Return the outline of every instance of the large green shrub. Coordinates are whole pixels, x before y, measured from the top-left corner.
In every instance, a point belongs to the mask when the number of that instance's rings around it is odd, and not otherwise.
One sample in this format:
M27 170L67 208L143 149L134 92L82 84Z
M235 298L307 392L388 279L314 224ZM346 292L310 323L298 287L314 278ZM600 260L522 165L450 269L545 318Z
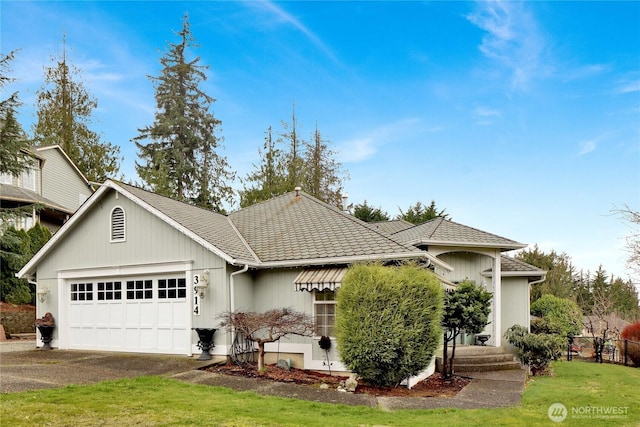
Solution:
M404 379L417 374L428 367L439 344L441 335L440 321L442 314L442 290L438 279L427 269L411 264L394 267L387 267L377 264L359 264L349 269L337 294L336 336L341 359L346 366L370 384L388 386L397 386Z
M531 371L534 376L545 371L551 361L558 360L561 356L564 348L567 343L566 339L558 335L552 334L539 334L529 333L527 329L520 325L514 325L505 332L504 337L516 348L517 356L523 364L528 365Z
M580 334L582 327L582 312L577 303L569 299L559 298L550 294L545 294L531 305L531 314L539 318L530 324L533 333L558 334L563 336Z

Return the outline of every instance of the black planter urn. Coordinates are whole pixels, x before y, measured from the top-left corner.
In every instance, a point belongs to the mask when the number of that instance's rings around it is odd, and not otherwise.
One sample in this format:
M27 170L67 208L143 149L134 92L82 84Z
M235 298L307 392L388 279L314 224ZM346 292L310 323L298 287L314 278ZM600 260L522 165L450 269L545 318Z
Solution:
M52 325L36 325L41 335L41 341L44 343L40 350L53 350L50 344L53 338L53 332L56 326Z
M41 350L51 350L52 348L50 344L53 338L53 332L55 328L55 321L51 313L47 312L42 318L36 319L34 326L37 327L41 335L41 339L43 343Z
M215 333L217 329L211 328L193 328L198 335L199 339L197 346L203 351L198 359L202 361L206 360L211 360L212 358L209 352L214 346L213 339Z

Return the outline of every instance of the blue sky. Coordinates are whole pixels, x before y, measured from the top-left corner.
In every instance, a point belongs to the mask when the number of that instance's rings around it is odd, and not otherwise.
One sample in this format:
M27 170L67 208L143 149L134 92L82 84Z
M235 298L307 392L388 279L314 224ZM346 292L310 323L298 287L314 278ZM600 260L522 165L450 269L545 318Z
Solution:
M419 200L428 204L432 199L458 222L522 242L570 254L577 268L594 271L601 263L608 272L627 279L631 271L625 268L625 237L633 230L611 211L625 205L640 210L640 2L306 2L154 1L147 2L1 1L1 53L21 48L12 66L17 82L7 89L19 90L23 104L19 119L27 132L32 128L36 91L42 87L44 67L62 52L62 34L66 34L67 55L80 70L87 89L98 101L93 129L101 133L104 141L120 145L125 159L120 167L125 179L135 181L136 148L130 140L154 118L153 86L146 76L160 73L159 59L181 25L182 14L188 11L202 64L211 66L203 89L217 100L212 109L221 122L225 156L241 178L256 164L267 126L279 130L281 120L290 120L294 102L301 135L308 137L316 125L332 145L351 178L345 183L351 201L381 207L393 216Z

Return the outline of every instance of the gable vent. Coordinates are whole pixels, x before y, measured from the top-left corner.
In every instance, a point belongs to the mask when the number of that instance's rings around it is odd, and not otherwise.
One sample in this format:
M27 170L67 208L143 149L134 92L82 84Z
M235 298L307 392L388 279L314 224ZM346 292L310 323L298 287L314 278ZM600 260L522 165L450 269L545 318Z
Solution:
M112 210L111 217L111 241L125 241L125 215L124 210L120 207L116 207Z

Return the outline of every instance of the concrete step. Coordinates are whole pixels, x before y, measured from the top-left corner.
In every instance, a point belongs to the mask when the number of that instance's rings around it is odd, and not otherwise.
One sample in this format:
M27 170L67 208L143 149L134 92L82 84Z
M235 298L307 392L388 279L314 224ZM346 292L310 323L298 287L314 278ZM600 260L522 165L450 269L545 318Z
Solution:
M514 361L514 355L509 353L492 354L480 355L475 355L459 356L456 351L455 361L459 364L475 364L492 363L509 362Z
M454 363L454 370L456 373L469 372L484 372L493 371L512 370L521 369L521 364L517 361L512 361L508 362L505 362L473 364L468 364Z
M484 372L517 369L521 369L521 365L512 354L508 352L503 347L479 346L457 346L455 355L454 366L455 372ZM442 357L441 355L436 358L436 370L442 371ZM453 348L449 346L449 357Z
M456 346L456 356L476 355L497 354L503 354L508 353L504 347L484 346ZM450 354L452 350L452 347L451 346L447 347Z

